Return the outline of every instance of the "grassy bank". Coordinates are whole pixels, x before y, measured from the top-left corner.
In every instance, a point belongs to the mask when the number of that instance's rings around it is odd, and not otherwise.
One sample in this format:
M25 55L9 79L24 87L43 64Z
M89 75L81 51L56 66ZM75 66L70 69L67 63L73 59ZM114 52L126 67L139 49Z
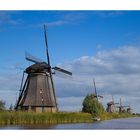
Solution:
M50 113L42 113L26 112L0 112L0 123L1 125L18 124L47 124L64 123L81 123L92 122L92 115L87 113L71 112L66 112Z
M88 113L72 112L66 112L48 113L43 113L25 112L8 112L4 111L6 112L0 112L0 125L8 125L12 124L16 125L21 124L49 124L66 123L84 123L93 122L93 117L92 115ZM102 120L107 120L121 118L135 117L137 115L133 115L126 113L120 113L122 114L116 113L108 113L106 112L99 116L101 119Z
M100 115L101 120L107 120L114 119L123 118L136 117L136 115L134 115L127 113L110 113L104 112L104 113Z

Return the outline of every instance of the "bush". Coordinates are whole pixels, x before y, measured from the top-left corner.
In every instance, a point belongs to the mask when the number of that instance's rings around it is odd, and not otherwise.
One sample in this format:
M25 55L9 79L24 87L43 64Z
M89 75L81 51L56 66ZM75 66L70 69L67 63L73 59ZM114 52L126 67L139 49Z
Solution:
M0 111L6 110L5 109L5 102L1 100L0 101Z
M96 95L94 94L89 94L91 95L87 95L83 101L83 105L82 112L90 113L97 117L98 116L104 112L104 110L103 106L97 99Z

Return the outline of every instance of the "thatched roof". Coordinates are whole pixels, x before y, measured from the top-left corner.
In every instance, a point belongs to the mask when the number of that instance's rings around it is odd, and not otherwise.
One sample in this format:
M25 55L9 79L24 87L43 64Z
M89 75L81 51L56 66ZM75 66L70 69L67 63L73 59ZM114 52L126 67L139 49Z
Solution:
M50 67L47 63L43 62L39 63L37 63L30 66L25 70L27 74L28 72L28 74L31 73L40 72L47 71L51 68Z

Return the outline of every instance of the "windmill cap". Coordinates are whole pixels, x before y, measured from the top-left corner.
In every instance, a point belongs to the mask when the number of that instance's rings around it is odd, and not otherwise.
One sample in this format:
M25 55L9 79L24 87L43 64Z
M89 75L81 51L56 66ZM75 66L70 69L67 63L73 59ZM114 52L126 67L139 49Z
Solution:
M115 102L111 101L106 104L108 105L114 105L114 103Z
M32 65L27 68L26 68L25 72L28 73L33 73L40 72L44 72L48 71L49 73L50 66L45 62L39 62L41 63L37 63Z

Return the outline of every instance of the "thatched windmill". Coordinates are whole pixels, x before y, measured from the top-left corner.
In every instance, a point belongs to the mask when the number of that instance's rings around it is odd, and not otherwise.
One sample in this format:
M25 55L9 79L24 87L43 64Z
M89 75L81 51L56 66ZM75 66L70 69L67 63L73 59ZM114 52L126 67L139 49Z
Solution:
M68 75L72 75L72 73L58 67L51 67L49 55L47 39L46 31L46 27L44 24L44 31L46 48L47 62L41 60L34 57L30 55L27 55L26 58L27 60L32 62L35 63L27 68L26 69L23 73L23 75L20 90L19 97L15 107L16 110L30 111L41 112L55 112L58 110L54 86L52 75L52 74L56 72L51 72L54 70L64 73ZM25 82L23 82L25 73L27 74L27 76Z
M117 106L117 108L119 108L119 113L125 112L128 111L125 108L130 108L130 106L124 106L124 105L122 105L122 101L120 97L120 106ZM129 109L128 109L129 110ZM131 110L131 109L130 109Z
M114 99L112 95L112 101L108 102L107 105L106 111L110 113L116 112L116 106L115 105L120 103L116 103L115 104Z
M127 113L128 113L132 114L132 110L134 110L129 106L127 109Z

